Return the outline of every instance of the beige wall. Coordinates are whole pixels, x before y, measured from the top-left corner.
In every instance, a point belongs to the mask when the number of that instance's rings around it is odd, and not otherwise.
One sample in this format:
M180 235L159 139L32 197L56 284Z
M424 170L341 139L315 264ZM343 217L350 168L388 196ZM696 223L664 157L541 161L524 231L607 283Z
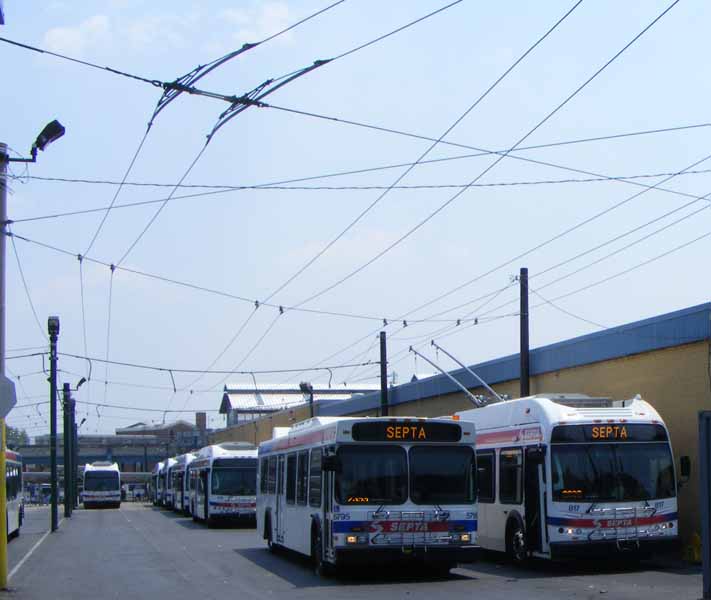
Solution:
M700 521L698 498L698 411L711 409L711 348L708 340L696 343L640 354L547 373L533 377L531 381L531 393L571 392L622 399L630 398L639 393L658 410L669 428L677 465L679 456L688 455L692 458L692 475L690 480L679 492L680 527L683 543L689 543L693 531L699 531ZM214 442L233 440L240 440L258 443L270 438L272 426L287 426L309 417L307 405L275 414L260 420L219 432L213 435ZM430 417L447 415L472 406L462 392L424 399L391 407L392 416L415 416ZM493 386L497 392L517 397L519 393L519 381L515 380ZM484 393L483 388L476 388L473 393ZM373 416L375 411L357 413Z

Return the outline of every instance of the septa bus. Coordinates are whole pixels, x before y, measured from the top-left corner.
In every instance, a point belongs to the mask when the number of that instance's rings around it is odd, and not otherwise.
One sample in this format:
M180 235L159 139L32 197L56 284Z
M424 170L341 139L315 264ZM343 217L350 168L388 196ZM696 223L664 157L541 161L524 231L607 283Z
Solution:
M151 475L150 486L150 497L154 506L159 506L161 503L162 494L161 485L161 478L164 467L164 462L158 462L154 467Z
M196 457L189 465L189 474L191 494L191 513L194 521L204 521L209 527L218 522L233 521L254 521L256 513L256 489L257 451L253 445L241 442L225 442L220 444L208 446L199 450Z
M22 479L22 457L17 453L10 450L6 450L6 508L7 530L8 539L19 535L21 526L24 519L24 508L22 490L23 490Z
M189 506L188 487L187 469L189 465L194 459L195 455L191 453L187 453L178 456L172 470L173 496L173 510L177 512L181 512L187 515Z
M440 419L316 417L287 428L274 428L273 439L259 445L258 527L270 549L284 547L311 557L316 570L320 575L348 563L380 564L384 561L421 561L431 568L446 572L457 562L472 561L477 527L475 452L475 426L471 423Z
M479 518L478 541L482 548L506 552L517 562L532 556L555 559L612 555L622 553L644 556L675 543L678 539L677 487L672 451L667 428L656 410L638 396L631 400L617 401L578 394L542 394L488 405L456 413L461 422L472 421L477 427L477 447Z
M161 505L168 508L172 508L174 497L173 483L174 467L177 463L176 458L172 457L165 460L162 476L162 500Z
M93 508L102 506L115 508L119 508L121 503L121 492L120 471L117 463L113 463L102 461L85 465L82 498L83 505L85 509Z

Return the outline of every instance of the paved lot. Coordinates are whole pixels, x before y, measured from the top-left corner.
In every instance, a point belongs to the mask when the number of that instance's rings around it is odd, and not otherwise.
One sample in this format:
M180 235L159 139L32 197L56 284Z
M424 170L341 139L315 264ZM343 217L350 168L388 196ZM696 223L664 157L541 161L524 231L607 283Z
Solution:
M533 599L602 598L685 600L700 598L701 580L698 569L650 563L634 568L599 563L582 567L536 563L524 569L511 567L495 555L487 556L474 565L453 570L448 578L438 578L406 572L395 573L387 569L323 580L313 574L305 560L290 554L271 555L253 529L208 529L185 518L152 507L124 504L120 510L76 511L71 520L63 522L59 531L46 539L11 579L11 593L0 594L0 598L27 599L77 599L149 598L159 600L249 598L345 598L352 599L437 598Z
M25 509L25 519L19 536L9 541L8 548L8 571L11 572L20 561L50 528L50 515L48 506L37 507L28 505Z

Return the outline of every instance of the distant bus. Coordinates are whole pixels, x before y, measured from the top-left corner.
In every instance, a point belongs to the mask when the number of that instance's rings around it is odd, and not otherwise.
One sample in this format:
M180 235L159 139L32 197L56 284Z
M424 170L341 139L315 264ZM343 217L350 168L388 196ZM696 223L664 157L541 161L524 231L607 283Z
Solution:
M161 488L161 476L164 466L164 462L158 462L154 467L151 475L150 484L150 498L154 506L160 505L162 493Z
M172 457L164 460L163 481L162 507L173 508L174 502L174 491L173 486L174 468L177 463L176 458Z
M474 558L477 526L475 453L475 429L473 424L449 419L316 417L287 428L275 428L273 439L259 444L258 528L270 548L282 547L310 556L317 573L322 574L341 566L356 563L372 565L405 560L446 574L456 562L470 562Z
M196 458L189 465L189 475L192 479L191 512L194 520L205 522L209 527L218 522L231 521L255 521L256 509L257 451L251 444L238 442L227 442L205 447L198 451Z
M189 514L189 500L188 487L187 468L194 459L195 455L191 453L187 453L177 457L176 462L172 470L173 494L173 510L185 514Z
M456 413L463 423L466 419L476 424L479 494L478 542L483 548L507 552L516 563L531 557L556 559L613 555L642 556L669 548L678 540L677 483L668 431L661 417L651 405L639 398L619 401L576 394L539 394Z
M19 535L21 526L24 519L24 507L22 495L22 457L17 453L6 449L6 489L7 507L6 511L7 525L7 534L9 539Z
M120 471L117 463L113 463L101 461L85 465L84 474L84 482L82 496L83 505L85 509L101 507L119 508L121 503L121 490Z

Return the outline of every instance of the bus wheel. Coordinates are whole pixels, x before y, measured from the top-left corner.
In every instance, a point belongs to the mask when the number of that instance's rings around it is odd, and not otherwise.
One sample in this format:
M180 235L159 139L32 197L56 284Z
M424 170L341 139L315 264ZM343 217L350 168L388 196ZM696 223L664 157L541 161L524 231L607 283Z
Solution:
M512 561L517 564L523 563L527 557L527 552L525 536L522 525L519 521L512 521L507 528L506 547L507 554Z
M276 545L273 539L273 534L271 522L271 518L267 517L265 521L265 538L267 542L267 546L270 553L276 553L277 549Z
M321 577L327 577L333 573L333 566L323 561L322 537L320 528L317 526L312 534L312 542L311 546L312 562L315 574Z

